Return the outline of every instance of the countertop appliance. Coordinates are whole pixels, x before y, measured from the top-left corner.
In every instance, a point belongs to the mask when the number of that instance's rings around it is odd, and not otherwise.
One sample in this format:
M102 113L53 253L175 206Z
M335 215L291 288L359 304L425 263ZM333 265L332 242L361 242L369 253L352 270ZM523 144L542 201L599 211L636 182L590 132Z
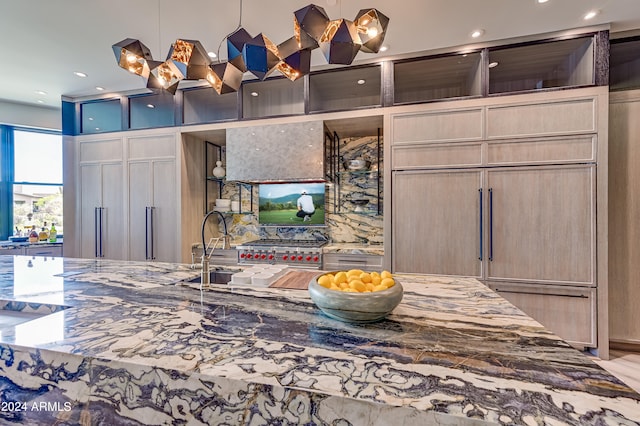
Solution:
M329 241L319 240L292 240L270 239L259 239L236 246L239 264L284 264L295 267L315 268L319 269L322 265L322 248Z

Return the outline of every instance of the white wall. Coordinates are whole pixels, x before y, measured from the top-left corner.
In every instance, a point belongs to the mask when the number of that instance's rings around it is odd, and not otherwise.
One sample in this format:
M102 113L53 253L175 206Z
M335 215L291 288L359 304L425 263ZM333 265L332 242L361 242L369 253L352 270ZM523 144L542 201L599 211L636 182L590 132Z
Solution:
M42 107L26 104L3 101L0 100L0 124L29 127L54 130L61 130L62 126L61 112L61 108Z

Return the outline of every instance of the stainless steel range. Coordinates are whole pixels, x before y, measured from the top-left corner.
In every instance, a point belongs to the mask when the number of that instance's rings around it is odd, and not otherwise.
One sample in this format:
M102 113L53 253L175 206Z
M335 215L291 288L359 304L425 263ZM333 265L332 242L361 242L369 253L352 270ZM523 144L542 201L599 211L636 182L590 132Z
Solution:
M300 240L260 239L243 244L236 247L238 254L238 264L256 264L273 263L285 264L293 266L312 268L320 268L322 265L322 248L328 241Z

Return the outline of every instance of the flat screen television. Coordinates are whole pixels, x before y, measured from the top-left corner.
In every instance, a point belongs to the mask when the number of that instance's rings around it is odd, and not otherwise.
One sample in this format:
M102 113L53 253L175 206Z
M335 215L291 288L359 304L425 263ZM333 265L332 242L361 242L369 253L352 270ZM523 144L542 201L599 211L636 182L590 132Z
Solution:
M267 183L259 184L259 200L258 221L260 226L325 226L325 183L316 183Z

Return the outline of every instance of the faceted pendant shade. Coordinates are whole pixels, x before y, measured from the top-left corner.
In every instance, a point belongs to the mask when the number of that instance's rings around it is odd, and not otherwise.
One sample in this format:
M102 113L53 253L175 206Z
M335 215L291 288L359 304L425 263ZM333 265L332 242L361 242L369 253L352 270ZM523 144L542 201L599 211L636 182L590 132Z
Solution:
M150 70L148 62L153 59L149 48L137 39L128 38L118 43L114 44L112 48L116 57L118 65L122 68L134 74L139 75L145 78L148 78Z
M264 34L260 34L243 45L242 56L248 72L250 72L263 81L271 72L273 72L280 61L278 54L277 48Z
M242 81L243 72L230 62L221 63L213 64L209 66L209 72L206 79L218 94L223 94L238 91L241 85Z
M389 21L389 18L376 9L362 9L358 13L354 22L358 31L362 44L360 49L364 52L371 53L378 53L383 43Z
M200 42L195 40L188 40L178 39L172 46L166 59L176 63L176 67L186 67L185 79L192 80L205 79L207 75L210 60L206 51Z
M328 63L333 64L339 64L348 65L352 63L361 47L361 42L356 28L354 22L343 19L338 19L330 22L319 40L320 47Z
M149 78L147 83L147 87L153 89L163 89L173 94L176 92L179 82L185 78L186 70L186 65L178 66L179 62L175 62L170 60L164 61L166 62L157 63L152 66Z
M277 46L267 37L261 33L254 38L240 25L235 31L226 37L227 54L228 62L212 63L206 50L198 40L178 39L173 43L164 62L154 60L148 47L136 39L127 38L112 46L118 66L146 79L147 88L154 90L165 90L174 95L181 80L206 80L219 95L240 90L244 72L250 72L262 81L276 70L289 79L294 81L310 73L311 65L311 53L313 49L320 48L329 64L350 65L360 50L369 53L379 52L386 34L389 18L376 9L361 9L353 21L345 19L330 20L323 7L311 4L294 12L293 36Z
M328 16L323 8L312 4L294 12L294 32L300 48L309 49L314 49L318 47L319 40L330 21Z
M280 61L276 68L286 77L292 81L294 81L310 73L311 49L300 49L295 36L277 46L278 54Z
M240 28L229 36L227 39L227 43L228 61L231 63L243 72L248 71L242 54L244 45L252 40L251 36L244 28Z

